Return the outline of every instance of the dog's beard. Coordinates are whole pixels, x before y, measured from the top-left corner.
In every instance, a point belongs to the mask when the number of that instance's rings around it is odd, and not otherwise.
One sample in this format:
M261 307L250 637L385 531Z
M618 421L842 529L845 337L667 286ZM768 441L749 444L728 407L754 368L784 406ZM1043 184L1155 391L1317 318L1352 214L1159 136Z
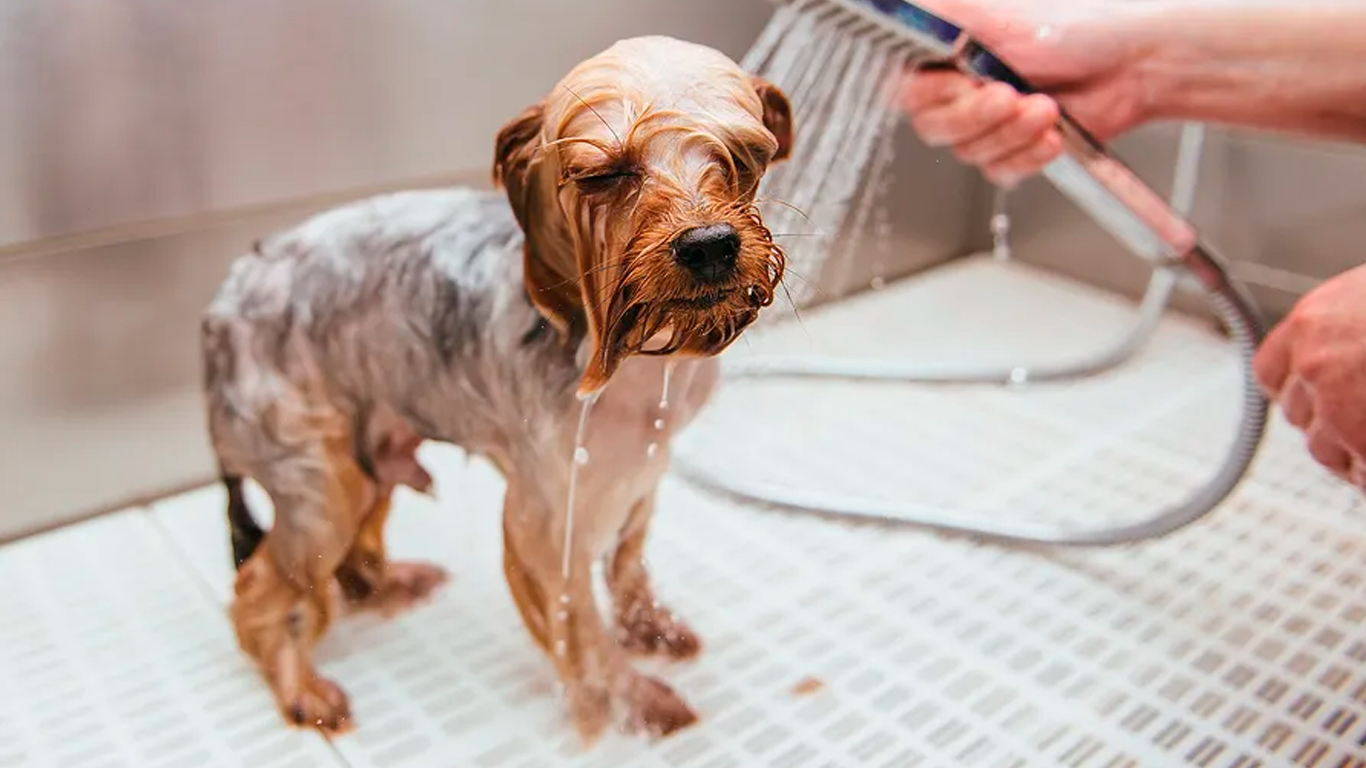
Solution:
M582 260L589 263L583 275L590 312L597 316L595 345L579 393L591 393L603 387L624 360L635 354L711 356L721 353L757 319L760 311L772 303L783 276L786 259L752 205L728 206L709 219L730 222L741 234L742 245L734 277L719 285L700 285L674 264L669 245L681 226L647 226L632 236L618 254ZM607 238L592 238L604 244Z

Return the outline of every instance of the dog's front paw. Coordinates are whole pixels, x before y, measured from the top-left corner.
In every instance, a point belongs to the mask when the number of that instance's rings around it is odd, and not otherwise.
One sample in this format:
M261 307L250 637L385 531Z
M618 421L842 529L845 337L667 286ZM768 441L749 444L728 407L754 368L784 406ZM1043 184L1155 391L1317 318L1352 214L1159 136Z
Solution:
M566 690L566 696L577 730L584 745L590 747L600 739L612 722L613 714L613 704L611 694L606 687L581 683L569 686Z
M347 732L353 727L347 696L339 686L324 678L313 675L300 685L293 686L294 690L282 691L286 719L294 725L316 728L328 734L339 734Z
M685 660L696 656L701 650L701 640L688 625L665 606L654 603L643 603L622 612L618 618L618 641L624 648L633 653L643 655L664 655L676 660Z
M654 737L665 737L696 723L698 718L690 706L665 683L652 677L637 674L633 676L627 695L629 708L627 726L632 732L642 732Z

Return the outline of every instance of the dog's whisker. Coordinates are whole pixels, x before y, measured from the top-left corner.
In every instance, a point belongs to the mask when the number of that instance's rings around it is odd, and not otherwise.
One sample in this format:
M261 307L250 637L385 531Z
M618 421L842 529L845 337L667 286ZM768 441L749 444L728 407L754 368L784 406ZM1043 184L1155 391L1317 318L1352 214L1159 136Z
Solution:
M582 282L586 277L610 270L616 267L624 267L627 263L628 259L623 259L618 262L600 264L583 271L576 276L567 279L558 283L539 288L538 290L543 292L557 289L565 286Z
M766 203L773 203L789 209L798 214L810 224L818 230L820 229L806 212L800 208L788 202L775 198L761 198L755 200L755 205L760 205Z
M785 269L785 277L790 275L790 276L798 278L816 294L821 296L821 293L814 283L810 279L794 270L789 267Z
M624 268L630 266L631 260L628 256L617 260L602 263L584 270L577 275L566 279L558 283L539 288L538 291L547 291L582 282L586 277L604 272L614 268Z
M799 326L807 337L810 342L811 338L797 305L784 279L778 284L785 293L793 315Z

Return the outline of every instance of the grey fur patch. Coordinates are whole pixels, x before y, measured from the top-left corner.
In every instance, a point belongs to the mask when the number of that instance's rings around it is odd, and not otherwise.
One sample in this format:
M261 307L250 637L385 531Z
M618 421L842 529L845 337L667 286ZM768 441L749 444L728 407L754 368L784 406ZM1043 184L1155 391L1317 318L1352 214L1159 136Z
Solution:
M555 424L569 406L581 371L572 353L548 327L526 296L522 278L522 234L503 196L464 188L398 193L372 198L319 214L295 228L264 239L255 251L238 258L205 316L204 348L210 427L219 456L234 473L306 488L302 475L316 472L318 451L291 441L320 439L306 429L292 429L291 422L313 424L324 411L335 411L361 435L372 434L366 423L372 413L396 414L422 437L457 443L480 453L510 454L537 440L508 431L507 424ZM358 446L358 460L366 464L368 446Z

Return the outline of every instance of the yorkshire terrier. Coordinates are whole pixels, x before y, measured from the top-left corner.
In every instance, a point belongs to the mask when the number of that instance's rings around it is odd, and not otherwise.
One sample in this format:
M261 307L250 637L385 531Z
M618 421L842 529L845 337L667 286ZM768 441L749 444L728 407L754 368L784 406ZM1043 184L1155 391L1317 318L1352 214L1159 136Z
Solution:
M311 650L336 616L347 607L398 610L430 594L447 576L434 565L388 561L383 536L392 490L400 484L426 492L432 481L414 456L422 440L447 441L489 459L508 481L503 512L505 576L526 628L554 665L579 732L589 744L614 724L659 737L696 721L690 706L665 683L632 669L630 652L688 659L701 648L694 631L656 598L641 555L673 434L689 423L715 390L719 354L772 302L785 261L756 206L756 191L769 166L790 156L792 111L784 93L713 49L660 36L624 40L577 66L540 102L526 109L497 133L493 176L502 193L461 188L388 194L333 209L264 240L234 263L202 322L208 428L224 481L237 575L231 616L241 647L259 665L288 721L336 733L351 727L347 696L312 665ZM274 501L274 525L263 532L242 499L245 478L257 481ZM610 629L595 603L592 564L601 557L615 615ZM592 407L578 442L585 401ZM576 475L573 509L566 501Z

